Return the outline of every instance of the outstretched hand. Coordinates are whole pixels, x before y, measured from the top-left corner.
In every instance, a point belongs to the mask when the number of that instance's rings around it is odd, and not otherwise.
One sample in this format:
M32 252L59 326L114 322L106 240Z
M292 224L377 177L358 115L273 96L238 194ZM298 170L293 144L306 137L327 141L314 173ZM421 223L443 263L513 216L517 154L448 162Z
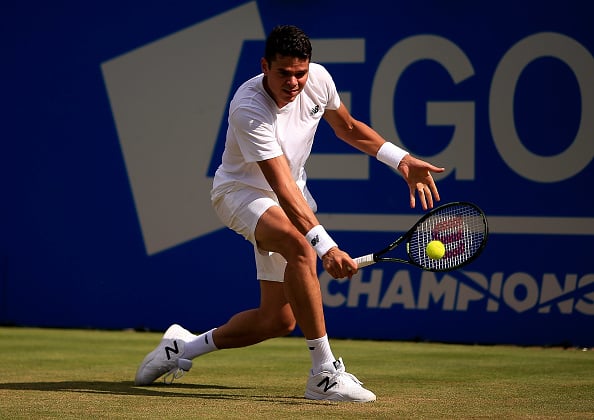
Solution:
M434 201L440 201L439 193L431 172L440 173L446 170L443 168L437 167L429 163L414 157L409 154L402 158L398 167L398 171L402 174L409 187L410 197L410 207L413 208L416 206L416 194L418 194L423 210L434 207Z

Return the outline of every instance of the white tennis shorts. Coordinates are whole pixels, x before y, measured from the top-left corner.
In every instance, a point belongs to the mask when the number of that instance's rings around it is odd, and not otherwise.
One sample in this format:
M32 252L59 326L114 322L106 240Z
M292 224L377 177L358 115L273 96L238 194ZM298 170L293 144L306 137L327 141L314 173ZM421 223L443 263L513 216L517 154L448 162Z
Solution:
M255 229L259 219L271 206L279 206L278 200L274 192L249 187L243 185L235 187L228 187L213 194L212 204L216 213L224 224L253 244L258 279L272 281L283 282L286 260L280 254L264 251L257 248L255 237Z

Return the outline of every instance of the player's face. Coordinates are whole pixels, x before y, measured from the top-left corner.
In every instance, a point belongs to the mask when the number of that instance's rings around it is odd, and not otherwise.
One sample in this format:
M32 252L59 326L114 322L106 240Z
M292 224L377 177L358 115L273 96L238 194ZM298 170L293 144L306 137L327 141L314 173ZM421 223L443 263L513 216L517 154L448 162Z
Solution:
M277 55L275 59L269 64L263 57L261 61L262 70L264 74L264 86L269 95L274 99L278 107L281 108L293 101L303 89L306 83L308 78L309 60L299 58Z

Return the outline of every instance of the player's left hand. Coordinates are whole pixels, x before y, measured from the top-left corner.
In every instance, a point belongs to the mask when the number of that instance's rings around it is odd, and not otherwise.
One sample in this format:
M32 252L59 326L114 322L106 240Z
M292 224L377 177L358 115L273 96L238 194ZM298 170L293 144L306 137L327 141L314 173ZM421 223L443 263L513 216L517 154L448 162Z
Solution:
M414 157L408 153L400 162L397 170L402 174L409 187L410 207L413 208L416 206L416 194L418 194L423 210L427 210L429 208L433 208L435 201L440 201L439 193L431 172L440 173L445 171L445 168L437 167L429 163Z

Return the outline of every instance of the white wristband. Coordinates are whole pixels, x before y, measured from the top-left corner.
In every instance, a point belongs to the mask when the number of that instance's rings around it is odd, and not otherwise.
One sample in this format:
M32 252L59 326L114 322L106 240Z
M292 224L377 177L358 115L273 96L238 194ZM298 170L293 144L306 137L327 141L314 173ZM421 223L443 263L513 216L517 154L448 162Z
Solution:
M391 142L385 142L379 149L376 156L377 160L393 168L393 169L397 169L399 164L403 157L409 153Z
M306 238L316 251L319 258L321 258L332 248L337 246L337 245L326 231L322 225L315 225L305 236Z

